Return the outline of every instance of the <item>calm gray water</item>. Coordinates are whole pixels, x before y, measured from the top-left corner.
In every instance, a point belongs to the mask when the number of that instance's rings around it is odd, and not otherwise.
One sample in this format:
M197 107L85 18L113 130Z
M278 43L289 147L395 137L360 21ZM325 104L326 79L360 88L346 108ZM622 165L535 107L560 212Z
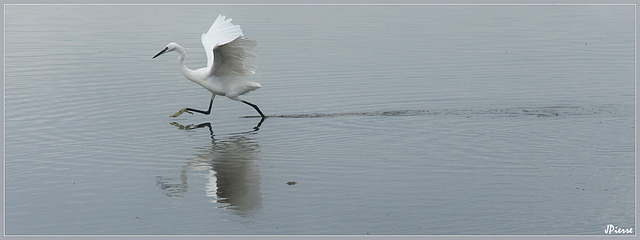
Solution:
M634 227L634 75L634 6L497 6L491 5L461 6L71 6L10 5L5 7L5 102L6 106L5 159L6 234L357 234L562 234L602 234L609 223L621 228ZM175 119L168 116L184 107L206 108L211 94L183 77L175 64L176 54L150 58L173 40L187 48L187 67L198 68L207 65L200 38L220 12L242 26L246 37L258 40L260 63L254 80L264 87L245 96L269 116L255 132L259 119L251 107L222 97L216 98L211 116L185 114Z

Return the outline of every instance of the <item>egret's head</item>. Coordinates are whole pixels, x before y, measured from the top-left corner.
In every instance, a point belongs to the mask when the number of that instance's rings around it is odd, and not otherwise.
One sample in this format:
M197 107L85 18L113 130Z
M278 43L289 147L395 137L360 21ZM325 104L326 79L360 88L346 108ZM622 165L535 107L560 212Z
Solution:
M173 42L171 42L161 51L154 56L152 57L155 58L165 53L167 53L173 51L179 47L179 45L177 43Z

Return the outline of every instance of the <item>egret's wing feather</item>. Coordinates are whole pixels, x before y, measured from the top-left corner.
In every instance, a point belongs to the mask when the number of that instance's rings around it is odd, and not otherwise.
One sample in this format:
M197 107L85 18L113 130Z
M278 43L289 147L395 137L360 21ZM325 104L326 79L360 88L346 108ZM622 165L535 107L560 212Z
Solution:
M255 50L257 46L257 42L243 37L238 37L238 38L227 44L214 48L213 53L215 58L214 67L214 74L218 75L233 74L250 75L254 74L257 68L257 55Z
M227 44L233 41L239 37L243 36L241 28L237 25L233 25L231 22L232 18L226 19L224 15L219 15L210 28L207 33L203 33L201 37L202 43L204 47L205 51L207 55L207 67L213 71L214 59L214 54L213 52L215 47Z

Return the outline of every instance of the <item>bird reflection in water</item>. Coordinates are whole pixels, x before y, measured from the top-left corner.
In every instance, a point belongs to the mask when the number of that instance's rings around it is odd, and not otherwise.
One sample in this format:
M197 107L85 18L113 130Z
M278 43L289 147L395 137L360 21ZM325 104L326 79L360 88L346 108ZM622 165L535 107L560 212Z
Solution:
M195 148L199 151L181 168L179 180L160 176L156 177L157 185L164 190L166 195L170 197L182 197L188 191L188 171L201 172L207 172L205 175L208 180L205 189L206 196L212 198L212 202L222 204L221 208L232 209L234 214L247 215L261 208L260 176L256 161L258 160L259 144L248 136L255 134L262 122L251 131L246 132L229 134L221 137L214 135L210 123L184 126L175 122L171 124L182 130L192 130L205 127L209 130L212 142L211 146Z

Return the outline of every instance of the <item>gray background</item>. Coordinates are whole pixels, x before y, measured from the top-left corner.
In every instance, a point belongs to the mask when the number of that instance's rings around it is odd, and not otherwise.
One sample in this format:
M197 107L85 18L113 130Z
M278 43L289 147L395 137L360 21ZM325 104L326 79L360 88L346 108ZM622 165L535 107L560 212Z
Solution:
M172 6L16 6L6 12L6 234L475 234L602 234L605 224L633 226L633 108L633 8L620 6ZM246 36L259 40L260 67L255 80L265 87L246 96L270 115L260 131L248 133L258 119L240 117L254 114L249 107L218 97L211 116L184 116L173 120L166 116L183 107L204 107L210 94L181 77L171 55L151 61L150 57L172 40L188 47L187 65L193 68L205 65L199 37L219 12L234 18L234 23L242 25ZM175 127L209 122L213 127L213 139L206 128L184 131ZM246 198L215 194L226 189Z

